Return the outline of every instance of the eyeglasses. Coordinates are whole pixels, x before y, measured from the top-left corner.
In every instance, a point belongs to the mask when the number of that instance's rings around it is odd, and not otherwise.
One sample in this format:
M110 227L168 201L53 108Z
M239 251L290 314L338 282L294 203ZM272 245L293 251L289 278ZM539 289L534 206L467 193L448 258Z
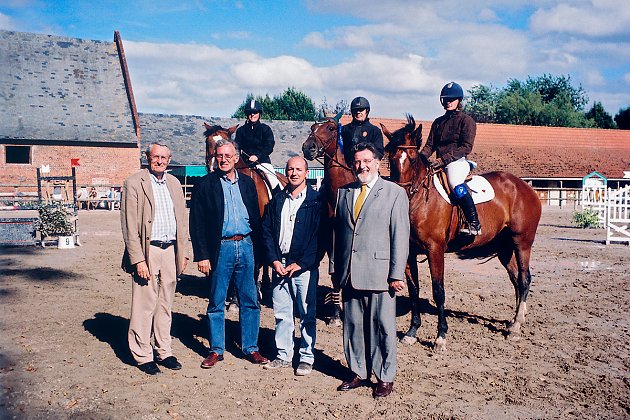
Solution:
M355 160L354 163L356 165L361 163L367 166L368 166L376 159L372 158L371 159Z
M224 154L216 154L215 156L217 159L231 161L235 156L236 155Z
M170 158L170 156L155 155L151 155L150 158L151 161L161 161L159 160L168 161Z

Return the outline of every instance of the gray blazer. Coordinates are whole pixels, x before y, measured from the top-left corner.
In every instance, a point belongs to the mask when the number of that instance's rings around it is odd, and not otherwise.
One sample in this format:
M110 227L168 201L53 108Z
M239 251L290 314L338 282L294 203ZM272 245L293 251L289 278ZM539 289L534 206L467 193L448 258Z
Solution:
M359 290L387 291L389 287L388 279L403 280L409 248L410 225L409 220L409 203L407 195L403 188L379 177L365 201L356 223L353 219L353 204L354 190L360 188L360 182L351 183L339 189L334 222L334 243L329 272L340 286L344 287L350 279L353 288Z

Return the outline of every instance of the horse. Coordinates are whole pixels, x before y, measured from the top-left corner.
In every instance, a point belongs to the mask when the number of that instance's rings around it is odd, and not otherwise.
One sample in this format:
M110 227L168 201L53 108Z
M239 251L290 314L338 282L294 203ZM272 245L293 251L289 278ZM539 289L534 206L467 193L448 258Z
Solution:
M207 171L214 172L216 142L221 139L231 141L232 136L238 127L238 124L227 129L219 125L210 125L204 122L205 132L204 130L205 144L205 159ZM270 201L268 185L265 177L256 169L249 166L246 159L242 158L236 163L235 168L239 173L244 174L252 178L255 184L258 197L258 205L261 218L263 217L266 206ZM271 284L268 267L257 264L255 273L255 277L258 278L260 270L263 267L263 277L260 286L262 291ZM282 188L286 186L287 182L287 178L282 174L275 172Z
M444 260L446 252L456 252L466 255L464 251L476 249L497 257L506 270L515 290L516 312L505 333L507 338L518 339L527 311L527 299L531 283L530 262L531 252L542 210L537 194L527 183L510 173L501 171L489 172L481 175L494 189L495 196L492 200L476 205L483 229L480 236L460 235L458 225L461 217L452 205L443 198L433 184L434 171L418 152L422 143L422 126L415 128L415 120L408 114L406 125L392 134L382 125L383 132L389 141L386 149L390 152L390 166L393 179L406 188L410 199L411 249L409 262L414 263L419 252L427 255L432 283L432 292L438 315L437 336L434 345L435 351L445 351L448 326L445 313ZM408 278L410 285L410 296L413 302L411 326L405 335L406 342L417 341L415 334L420 323L417 268L415 275Z
M332 236L332 228L337 196L339 188L356 180L351 167L345 161L343 153L338 143L341 113L333 118L327 118L312 125L310 134L302 146L303 156L310 161L323 158L325 175L320 190L327 204L327 211L323 216L328 218L320 223L320 242L322 250L322 258L325 251L330 257L333 245ZM334 309L330 322L335 325L341 325L340 309L340 287L333 282L333 291L330 296Z

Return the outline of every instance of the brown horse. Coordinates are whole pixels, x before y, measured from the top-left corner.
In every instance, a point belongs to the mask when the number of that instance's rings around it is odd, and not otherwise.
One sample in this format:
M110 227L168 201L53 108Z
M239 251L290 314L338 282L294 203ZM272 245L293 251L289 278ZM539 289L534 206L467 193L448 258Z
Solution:
M214 158L216 146L216 142L221 139L230 141L238 126L238 125L226 129L218 125L211 125L204 123L206 129L204 133L205 138L206 150L205 162L208 172L214 171ZM261 218L263 217L265 209L270 200L267 186L267 182L264 176L260 174L258 170L253 168L248 165L246 159L241 157L235 166L238 172L246 175L252 178L255 184L258 196L258 204ZM265 266L263 273L262 285L266 286L270 285L269 271ZM283 189L287 185L287 180L286 176L276 172L276 175ZM256 278L258 278L259 271L262 267L257 264L256 271Z
M506 332L507 336L518 337L527 311L526 301L528 296L531 280L529 267L531 251L541 214L541 204L534 190L525 182L510 173L497 171L483 174L495 190L495 197L490 201L476 205L483 228L483 234L475 237L458 233L459 211L440 196L433 184L433 172L418 152L422 142L421 127L415 128L415 122L412 116L408 115L407 125L393 133L382 127L385 135L390 141L386 149L390 152L390 166L393 178L407 189L410 198L411 250L410 263L415 264L417 254L427 254L432 282L433 298L437 308L438 318L437 336L434 348L439 351L446 351L446 335L448 328L445 314L444 269L444 257L446 252L459 252L481 247L487 255L496 255L506 270L515 290L516 304L516 313ZM416 341L415 334L420 323L417 268L414 276L413 268L409 277L412 306L412 322L406 336Z
M325 174L320 190L320 194L324 194L328 209L328 220L321 223L320 234L320 241L323 251L331 255L332 247L332 220L335 210L337 195L339 188L355 180L354 171L346 164L342 150L338 147L339 127L339 120L340 114L333 118L328 118L312 125L310 134L302 146L303 155L308 161L323 158L324 162ZM334 305L334 312L330 322L337 325L341 325L340 312L340 294L338 285L333 284L332 301Z

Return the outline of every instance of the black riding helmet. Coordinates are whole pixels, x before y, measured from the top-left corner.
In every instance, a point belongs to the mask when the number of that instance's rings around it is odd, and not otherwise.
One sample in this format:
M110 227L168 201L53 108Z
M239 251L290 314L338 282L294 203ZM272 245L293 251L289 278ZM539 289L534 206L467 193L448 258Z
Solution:
M255 113L261 113L262 115L262 105L257 101L253 99L245 103L244 110L245 115L249 115Z
M366 98L362 97L357 97L352 100L350 108L352 114L354 114L356 110L366 109L369 115L370 108L370 104L368 100Z
M451 101L455 99L463 100L464 94L463 88L459 84L455 82L450 82L443 87L440 94L440 101L443 105L446 99L447 102Z

